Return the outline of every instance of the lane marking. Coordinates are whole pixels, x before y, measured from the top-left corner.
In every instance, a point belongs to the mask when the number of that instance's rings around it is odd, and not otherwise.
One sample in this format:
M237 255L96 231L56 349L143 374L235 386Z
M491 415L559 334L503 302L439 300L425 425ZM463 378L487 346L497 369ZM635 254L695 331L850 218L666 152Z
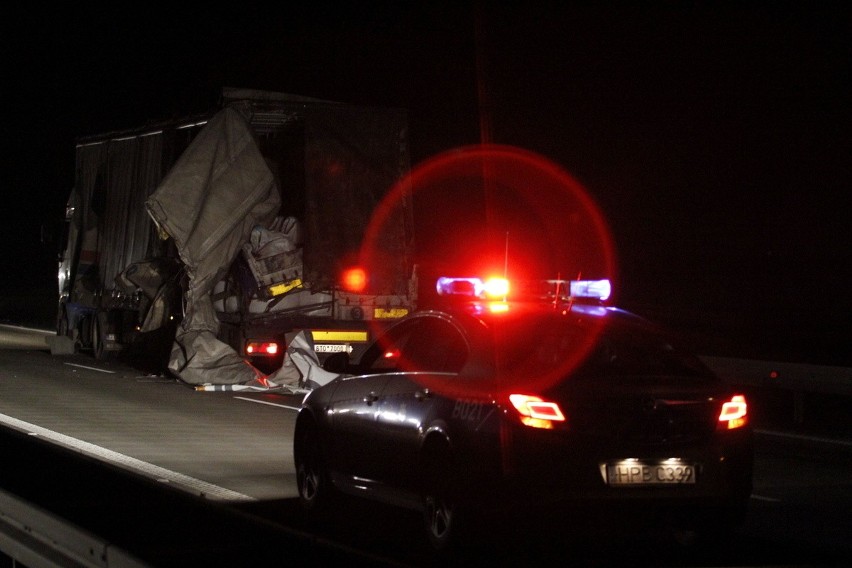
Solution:
M301 407L296 407L267 401L248 398L239 396L232 397L233 398L249 402L268 405L283 408L290 410L299 411Z
M777 498L770 497L753 494L750 497L750 498L755 500L769 502L775 502L773 503L781 502L781 499Z
M83 365L74 363L65 362L64 364L70 366L82 368L101 372L105 373L114 374L117 372L115 371Z
M762 430L755 430L755 433L763 435L793 439L805 441L852 447L852 441L811 436L790 433Z
M5 324L0 324L0 328L7 329L14 331L24 331L29 332L40 333L46 335L54 335L56 332L52 330L22 326L13 325Z
M110 463L139 474L159 482L174 484L180 488L207 499L223 501L256 501L256 498L209 483L108 449L18 419L4 414L0 414L0 423L31 436L38 436L61 446L75 450L85 455Z

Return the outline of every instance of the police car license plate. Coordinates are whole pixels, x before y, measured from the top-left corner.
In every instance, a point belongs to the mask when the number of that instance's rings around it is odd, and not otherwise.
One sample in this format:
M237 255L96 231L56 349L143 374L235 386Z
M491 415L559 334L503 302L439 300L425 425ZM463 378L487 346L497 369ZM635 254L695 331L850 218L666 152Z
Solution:
M668 460L658 463L639 462L635 460L624 460L617 462L605 464L605 479L607 484L613 486L663 485L696 484L696 469L694 465L678 461Z

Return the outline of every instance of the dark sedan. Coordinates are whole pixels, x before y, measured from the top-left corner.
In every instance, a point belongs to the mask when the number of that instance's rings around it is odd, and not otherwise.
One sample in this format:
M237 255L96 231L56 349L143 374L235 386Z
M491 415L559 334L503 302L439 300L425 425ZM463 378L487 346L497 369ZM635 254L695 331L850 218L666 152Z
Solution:
M699 534L728 529L743 519L752 488L752 435L745 398L715 377L696 357L679 349L654 325L626 311L557 294L554 301L514 302L461 301L444 310L416 312L392 327L367 350L356 368L307 395L296 423L294 450L300 499L309 512L322 512L341 492L421 511L431 546L441 551L452 544L465 521L507 512L558 511L580 506L611 513L615 523L662 523Z

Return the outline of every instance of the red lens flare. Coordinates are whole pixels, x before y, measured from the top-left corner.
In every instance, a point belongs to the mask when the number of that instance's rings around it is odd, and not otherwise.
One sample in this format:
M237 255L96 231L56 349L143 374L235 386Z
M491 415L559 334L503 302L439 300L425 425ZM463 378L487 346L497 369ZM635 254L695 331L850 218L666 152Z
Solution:
M442 274L499 274L512 280L518 278L608 278L616 284L616 256L609 228L596 202L579 182L555 163L537 154L512 146L483 145L464 147L441 154L418 165L385 196L372 217L360 255L360 264L371 270L395 252L382 250L378 244L389 242L383 237L396 231L394 211L413 200L417 254L416 262L423 267L441 266Z
M420 267L420 308L434 296L436 277L448 274L479 275L499 274L511 281L517 279L609 279L617 291L617 262L611 232L596 202L579 182L558 165L542 156L520 148L502 145L474 145L448 151L419 164L386 195L373 214L360 252L359 263L369 271L387 264L396 252L386 250L387 235L397 233L396 214L402 205L413 202L416 243L416 262ZM588 342L577 346L576 355L558 365L549 381L562 376L581 361L596 339L590 336Z

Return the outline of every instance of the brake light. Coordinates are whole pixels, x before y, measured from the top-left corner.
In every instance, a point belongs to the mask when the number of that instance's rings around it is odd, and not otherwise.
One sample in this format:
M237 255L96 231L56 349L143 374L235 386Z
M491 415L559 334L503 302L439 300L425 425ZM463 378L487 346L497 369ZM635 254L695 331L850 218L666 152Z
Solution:
M735 395L728 401L723 404L718 420L720 428L728 430L735 429L744 426L747 420L747 404L744 396L740 395Z
M521 415L520 419L522 423L528 426L537 428L554 429L554 422L565 422L566 419L557 403L543 400L540 397L520 394L510 394L509 399L513 406Z
M246 345L245 350L248 355L273 356L279 353L279 345L275 342L248 342Z

